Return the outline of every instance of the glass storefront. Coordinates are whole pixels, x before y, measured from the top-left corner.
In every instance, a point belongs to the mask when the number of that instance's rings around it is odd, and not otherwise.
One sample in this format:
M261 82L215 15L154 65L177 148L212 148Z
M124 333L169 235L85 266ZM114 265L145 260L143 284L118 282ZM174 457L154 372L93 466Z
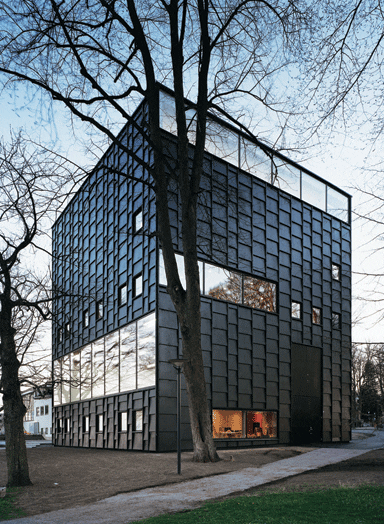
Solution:
M218 439L238 438L247 439L264 439L277 438L277 413L272 411L262 411L232 410L225 409L221 410L212 410L212 420L213 438Z

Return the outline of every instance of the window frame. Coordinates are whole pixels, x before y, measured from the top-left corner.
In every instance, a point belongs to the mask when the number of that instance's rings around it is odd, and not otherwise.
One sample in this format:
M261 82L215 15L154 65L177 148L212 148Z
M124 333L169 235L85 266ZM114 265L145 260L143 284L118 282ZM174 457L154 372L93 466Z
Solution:
M128 288L126 283L119 286L118 291L118 306L121 307L127 304L128 300Z
M96 433L103 433L104 427L104 414L102 413L100 414L96 414L96 429L95 427Z
M103 300L100 300L96 301L96 320L100 320L103 318L104 314L104 307Z
M295 320L302 320L302 304L299 302L291 300L291 318ZM294 306L298 306L298 308L296 310L298 309L298 315L293 314L295 313L295 311Z
M312 308L312 325L322 325L322 312L321 308L314 306ZM318 316L318 321L316 321L316 319Z
M133 298L139 297L139 296L143 294L143 274L144 273L140 272L133 277ZM140 292L138 292L138 288L137 283L140 282Z
M139 432L143 432L144 422L144 414L143 409L138 409L140 410L134 410L132 413L132 432L139 433ZM137 413L141 413L141 417L137 418ZM137 429L138 427L138 422L140 423L139 425L139 429Z
M142 207L139 207L133 214L133 233L136 234L142 231L143 229L144 220L143 219L143 211ZM138 227L137 218L141 216L140 227Z
M332 280L334 280L340 282L341 280L341 267L339 264L335 263L332 262L331 268Z
M118 414L118 432L121 433L127 433L128 431L128 412L126 411L120 411Z
M340 330L341 328L341 317L340 313L334 312L332 312L332 320L331 318L332 329L336 330Z
M82 317L83 328L88 328L89 326L89 310L88 308L84 310L83 311L83 319Z

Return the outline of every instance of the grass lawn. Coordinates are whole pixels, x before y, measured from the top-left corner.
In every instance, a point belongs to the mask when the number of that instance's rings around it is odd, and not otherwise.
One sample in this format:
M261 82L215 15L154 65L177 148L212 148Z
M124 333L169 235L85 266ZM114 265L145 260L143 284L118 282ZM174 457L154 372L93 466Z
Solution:
M263 494L255 496L243 496L216 503L207 503L200 509L172 515L166 515L139 521L134 524L194 524L199 523L224 524L380 524L384 524L384 486L362 486L355 488L337 488L306 492L286 492Z
M17 491L11 491L7 490L7 494L5 498L0 498L0 521L25 516L25 512L22 509L17 507Z

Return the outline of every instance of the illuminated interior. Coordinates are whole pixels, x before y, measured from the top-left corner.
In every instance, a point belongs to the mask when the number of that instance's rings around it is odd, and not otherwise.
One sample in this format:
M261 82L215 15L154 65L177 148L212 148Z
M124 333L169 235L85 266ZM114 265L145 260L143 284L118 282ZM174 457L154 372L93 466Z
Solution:
M213 438L219 439L226 438L250 438L254 439L258 438L262 439L277 438L277 412L257 411L225 410L212 410L212 416Z

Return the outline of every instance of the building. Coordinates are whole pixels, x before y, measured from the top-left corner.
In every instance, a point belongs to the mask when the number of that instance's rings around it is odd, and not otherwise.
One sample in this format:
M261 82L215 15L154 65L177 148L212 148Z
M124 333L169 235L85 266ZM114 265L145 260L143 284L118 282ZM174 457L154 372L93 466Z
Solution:
M212 409L212 429L218 448L311 442L350 440L351 260L350 196L259 142L250 140L239 130L212 116L209 121L206 159L198 228L201 262L202 341L209 401ZM159 451L176 449L176 372L168 361L181 355L177 317L164 285L161 251L156 235L156 212L154 196L146 183L150 176L135 160L111 146L53 226L54 285L78 298L57 299L54 306L53 359L55 381L53 441L55 445ZM174 154L174 110L172 94L161 87L159 95L160 116L170 160ZM150 159L150 149L131 124L126 126L119 137L142 158ZM182 266L178 194L171 187L169 203L178 263ZM182 394L182 449L192 449L185 390ZM145 99L133 115L138 123L146 116ZM116 171L127 173L128 177L115 175ZM193 105L189 113L193 124Z
M26 391L22 393L23 401L27 409L27 411L24 417L24 432L30 435L36 435L41 434L48 440L52 439L52 390L48 388L45 392L35 389Z

